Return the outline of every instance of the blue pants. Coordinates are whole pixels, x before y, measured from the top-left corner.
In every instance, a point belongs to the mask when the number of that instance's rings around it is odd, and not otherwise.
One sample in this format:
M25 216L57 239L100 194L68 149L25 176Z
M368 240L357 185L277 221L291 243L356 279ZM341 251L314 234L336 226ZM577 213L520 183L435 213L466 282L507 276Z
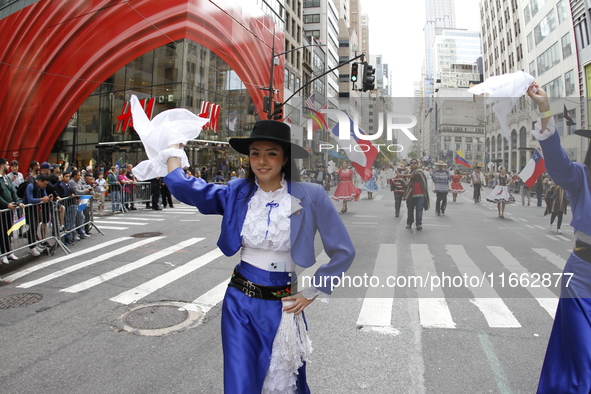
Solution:
M281 319L283 304L280 300L264 300L247 296L237 288L228 287L223 301L221 326L224 364L224 392L235 394L260 394L270 362L273 342ZM242 262L238 265L238 272L250 281L256 284L268 286L282 286L296 279L289 276L288 272L271 272L260 269L246 263ZM298 369L297 384L298 394L310 394L306 381L305 364Z
M573 273L572 277L562 276L561 294L542 369L537 394L555 394L559 393L580 394L587 394L591 392L591 267L591 263L585 261L571 253L563 272L567 274Z
M419 197L413 197L406 200L408 210L407 225L412 225L415 220L415 209L416 211L416 225L422 225L422 220L423 210L425 199L424 195Z

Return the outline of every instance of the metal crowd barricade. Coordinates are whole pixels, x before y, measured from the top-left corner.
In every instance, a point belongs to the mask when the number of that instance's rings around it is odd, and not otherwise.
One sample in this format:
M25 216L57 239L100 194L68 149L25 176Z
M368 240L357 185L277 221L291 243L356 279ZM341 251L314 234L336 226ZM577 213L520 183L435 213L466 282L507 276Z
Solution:
M108 195L105 199L105 204L107 207L110 201L112 212L126 212L130 210L130 208L136 204L147 203L151 202L151 182L135 182L137 183L123 185L119 184L115 185L108 185Z
M101 235L105 234L94 224L93 203L93 198L89 199L87 205L79 211L79 197L68 197L55 201L43 202L36 204L25 205L24 209L20 207L14 210L8 209L0 210L0 257L7 256L12 253L28 248L32 249L38 245L45 247L49 254L53 254L59 245L66 254L71 253L63 241L73 240L75 233L80 229L85 229L85 233L94 227Z

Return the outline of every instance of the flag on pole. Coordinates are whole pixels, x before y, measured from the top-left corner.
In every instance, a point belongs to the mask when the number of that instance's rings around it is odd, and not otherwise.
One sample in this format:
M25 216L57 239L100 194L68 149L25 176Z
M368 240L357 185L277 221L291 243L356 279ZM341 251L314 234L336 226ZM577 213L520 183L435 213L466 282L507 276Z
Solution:
M305 101L305 106L307 109L314 110L315 108L315 93L312 93Z
M26 224L26 220L25 215L24 215L20 217L7 232L7 235L9 235L13 232L17 230Z
M539 177L541 175L545 172L545 163L544 159L538 151L534 150L531 158L526 165L518 175L522 180L528 188L531 188Z
M463 153L462 149L459 149L455 157L455 163L462 165L469 168L471 167L471 164L463 157Z
M120 158L116 164L117 173L122 167L122 158Z
M349 130L350 138L345 140L341 140L338 138L339 134L339 126L340 122L338 122L332 130L331 135L338 145L338 149L342 150L347 156L352 163L357 172L365 182L372 177L372 165L379 152L370 140L359 139L354 132L354 123L350 116L348 115L350 122ZM359 127L358 129L359 134L365 134Z
M81 195L80 198L78 207L78 211L83 211L87 206L89 201L92 196L90 195Z
M577 125L576 124L570 115L569 111L567 109L565 104L564 106L563 115L566 121L567 126Z

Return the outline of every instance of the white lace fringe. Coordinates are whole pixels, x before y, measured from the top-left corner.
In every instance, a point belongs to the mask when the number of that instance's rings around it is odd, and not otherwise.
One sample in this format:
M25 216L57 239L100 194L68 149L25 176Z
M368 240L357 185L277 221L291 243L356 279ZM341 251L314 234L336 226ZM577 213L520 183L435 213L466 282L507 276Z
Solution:
M297 315L283 311L279 327L273 342L270 364L263 386L262 394L288 394L296 392L296 382L298 370L304 363L309 361L309 357L312 351L312 344L310 339L309 339L302 313ZM289 304L284 301L284 306Z

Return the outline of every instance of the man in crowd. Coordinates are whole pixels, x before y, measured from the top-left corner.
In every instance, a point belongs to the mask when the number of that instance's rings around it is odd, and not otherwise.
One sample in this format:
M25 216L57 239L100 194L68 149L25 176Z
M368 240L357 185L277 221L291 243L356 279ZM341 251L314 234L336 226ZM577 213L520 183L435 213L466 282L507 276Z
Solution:
M422 220L423 210L429 210L429 199L427 178L422 170L418 166L418 160L413 158L410 162L410 173L402 175L404 178L409 179L403 198L406 200L408 212L406 229L412 228L412 225L415 220L415 211L416 213L416 229L420 231L422 228Z
M120 184L118 180L117 170L116 166L111 166L111 169L108 175L107 180L108 187L112 205L112 213L121 213L122 208L121 205L121 188Z
M12 253L5 255L11 251L10 239L8 231L13 225L13 212L19 207L24 209L24 204L21 203L12 184L10 177L7 173L7 169L8 163L6 159L0 157L0 233L0 254L4 255L0 259L3 264L9 264L9 260L18 260L18 257Z
M79 196L84 195L88 195L93 193L92 187L83 185L80 172L78 170L74 170L71 174L71 179L69 183L71 190L75 195ZM77 229L78 235L74 237L75 241L91 237L85 231L83 227ZM78 211L76 217L76 227L83 225L84 221L84 215L83 211Z
M431 173L431 177L433 181L434 188L437 198L435 208L437 216L441 215L445 215L445 210L447 206L447 196L449 192L450 175L448 171L443 168L447 164L442 161L437 161L437 169Z
M27 233L27 237L29 244L29 251L34 256L38 256L47 248L47 244L43 242L36 244L37 240L37 232L40 222L42 222L42 229L46 229L46 224L50 222L51 218L51 210L49 205L40 203L47 203L53 200L53 196L48 194L46 188L49 182L49 177L45 174L39 174L33 182L28 183L26 189L25 196L22 201L26 206L25 211L26 224L30 227ZM42 231L42 240L45 236L44 231ZM41 221L38 214L41 213Z
M405 174L405 170L404 167L400 167L395 171L390 174L394 176L388 180L390 185L390 190L394 192L395 206L395 213L396 217L399 217L403 195L407 186L407 182L405 178L403 178L403 174Z
M129 195L130 210L137 210L134 203L134 193L135 185L131 184L130 187L131 187L131 191ZM127 171L126 175L134 184L136 181L135 177L132 172L133 166L133 165L129 163L125 166Z
M483 174L481 172L481 168L477 165L471 175L471 184L474 189L473 198L475 203L479 203L481 198L481 189L483 184L484 178Z
M20 184L21 184L25 181L22 173L19 172L19 163L16 159L11 162L11 171L8 175L10 180L11 180L13 188L16 190Z

